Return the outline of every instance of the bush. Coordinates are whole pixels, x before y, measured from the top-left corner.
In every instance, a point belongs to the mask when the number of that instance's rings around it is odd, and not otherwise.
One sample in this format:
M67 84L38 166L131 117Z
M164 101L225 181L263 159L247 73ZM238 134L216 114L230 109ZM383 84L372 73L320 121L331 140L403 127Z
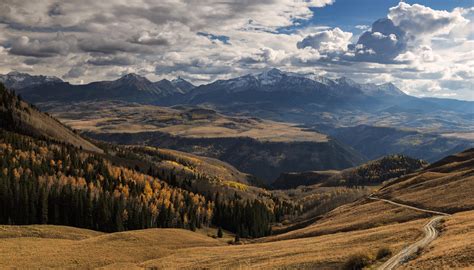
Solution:
M370 264L371 260L370 259L367 255L363 254L359 254L355 255L352 255L344 265L343 269L350 270L358 270L362 269Z
M379 249L377 253L376 258L378 260L385 258L392 255L392 251L388 248L387 247L383 247Z

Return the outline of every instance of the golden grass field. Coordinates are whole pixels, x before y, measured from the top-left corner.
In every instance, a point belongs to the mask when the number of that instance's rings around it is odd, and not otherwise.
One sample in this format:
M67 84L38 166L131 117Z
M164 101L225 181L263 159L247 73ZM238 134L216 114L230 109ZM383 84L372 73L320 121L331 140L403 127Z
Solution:
M449 212L457 212L463 210L470 210L474 209L474 150L471 150L452 156L433 164L423 171L397 179L383 188L378 193L378 197L389 198L394 198L398 201L428 209Z
M156 268L161 269L273 269L314 269L314 267L331 268L341 266L351 254L364 253L374 256L380 247L388 247L394 250L400 249L404 243L418 238L421 234L420 228L425 220L417 220L400 225L396 224L377 228L322 236L265 243L237 245L229 245L200 233L176 229L153 229L107 234L96 233L86 230L55 226L2 226L0 232L0 268L16 267L21 268L51 267L56 268L93 268L102 267L110 269Z
M442 231L439 237L418 257L403 267L405 269L438 269L442 268L447 269L474 269L474 211L467 211L465 212L461 212L450 217L448 217L442 226Z

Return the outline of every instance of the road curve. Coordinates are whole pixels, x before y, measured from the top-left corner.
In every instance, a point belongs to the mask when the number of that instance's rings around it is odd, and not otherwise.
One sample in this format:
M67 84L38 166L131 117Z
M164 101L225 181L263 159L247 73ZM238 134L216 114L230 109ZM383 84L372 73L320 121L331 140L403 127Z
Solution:
M433 214L437 215L446 216L450 216L450 214L444 213L442 212L425 209L420 208L404 204L395 202L390 200L369 196L368 199L382 201L393 205L402 207L417 211Z
M417 253L420 249L425 247L434 240L438 236L438 232L435 227L445 216L449 216L449 214L437 211L428 210L415 207L399 203L394 202L386 199L382 199L371 196L368 196L369 199L382 201L394 205L414 210L428 213L436 215L426 224L425 224L423 228L425 235L422 239L414 243L403 249L398 253L393 256L377 269L382 270L390 270L395 269L404 262L408 260L412 256Z

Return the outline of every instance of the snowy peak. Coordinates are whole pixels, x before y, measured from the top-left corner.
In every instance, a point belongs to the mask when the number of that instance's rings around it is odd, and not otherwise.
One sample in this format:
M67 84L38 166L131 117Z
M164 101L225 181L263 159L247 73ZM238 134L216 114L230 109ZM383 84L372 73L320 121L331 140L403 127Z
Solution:
M335 80L335 82L339 84L353 87L359 86L360 85L351 79L346 77L341 77Z
M196 86L186 80L181 77L179 77L175 79L170 82L176 87L180 89L183 93L187 93L189 92L196 87Z
M5 75L0 75L0 81L7 87L13 89L21 89L42 84L63 82L62 80L54 76L32 75L25 73L21 73L17 71L12 71Z
M263 85L267 85L274 84L280 81L286 74L280 70L275 68L273 68L269 70L259 74L256 77L260 82Z
M378 85L379 88L381 92L383 92L387 94L396 95L407 95L392 83L386 83L384 84Z

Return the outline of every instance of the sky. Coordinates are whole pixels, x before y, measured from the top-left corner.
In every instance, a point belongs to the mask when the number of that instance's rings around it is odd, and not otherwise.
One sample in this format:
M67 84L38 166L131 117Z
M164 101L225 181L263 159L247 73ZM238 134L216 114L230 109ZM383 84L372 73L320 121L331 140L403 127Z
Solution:
M203 0L110 0L106 1L88 0L79 1L35 0L1 0L0 5L0 74L14 71L56 76L73 83L86 83L99 80L112 80L128 73L136 73L153 80L165 78L172 79L179 76L198 84L259 72L275 67L287 71L319 75L334 78L345 76L359 82L382 83L391 82L407 93L416 96L430 96L474 100L474 0L425 0L400 2L395 0Z

